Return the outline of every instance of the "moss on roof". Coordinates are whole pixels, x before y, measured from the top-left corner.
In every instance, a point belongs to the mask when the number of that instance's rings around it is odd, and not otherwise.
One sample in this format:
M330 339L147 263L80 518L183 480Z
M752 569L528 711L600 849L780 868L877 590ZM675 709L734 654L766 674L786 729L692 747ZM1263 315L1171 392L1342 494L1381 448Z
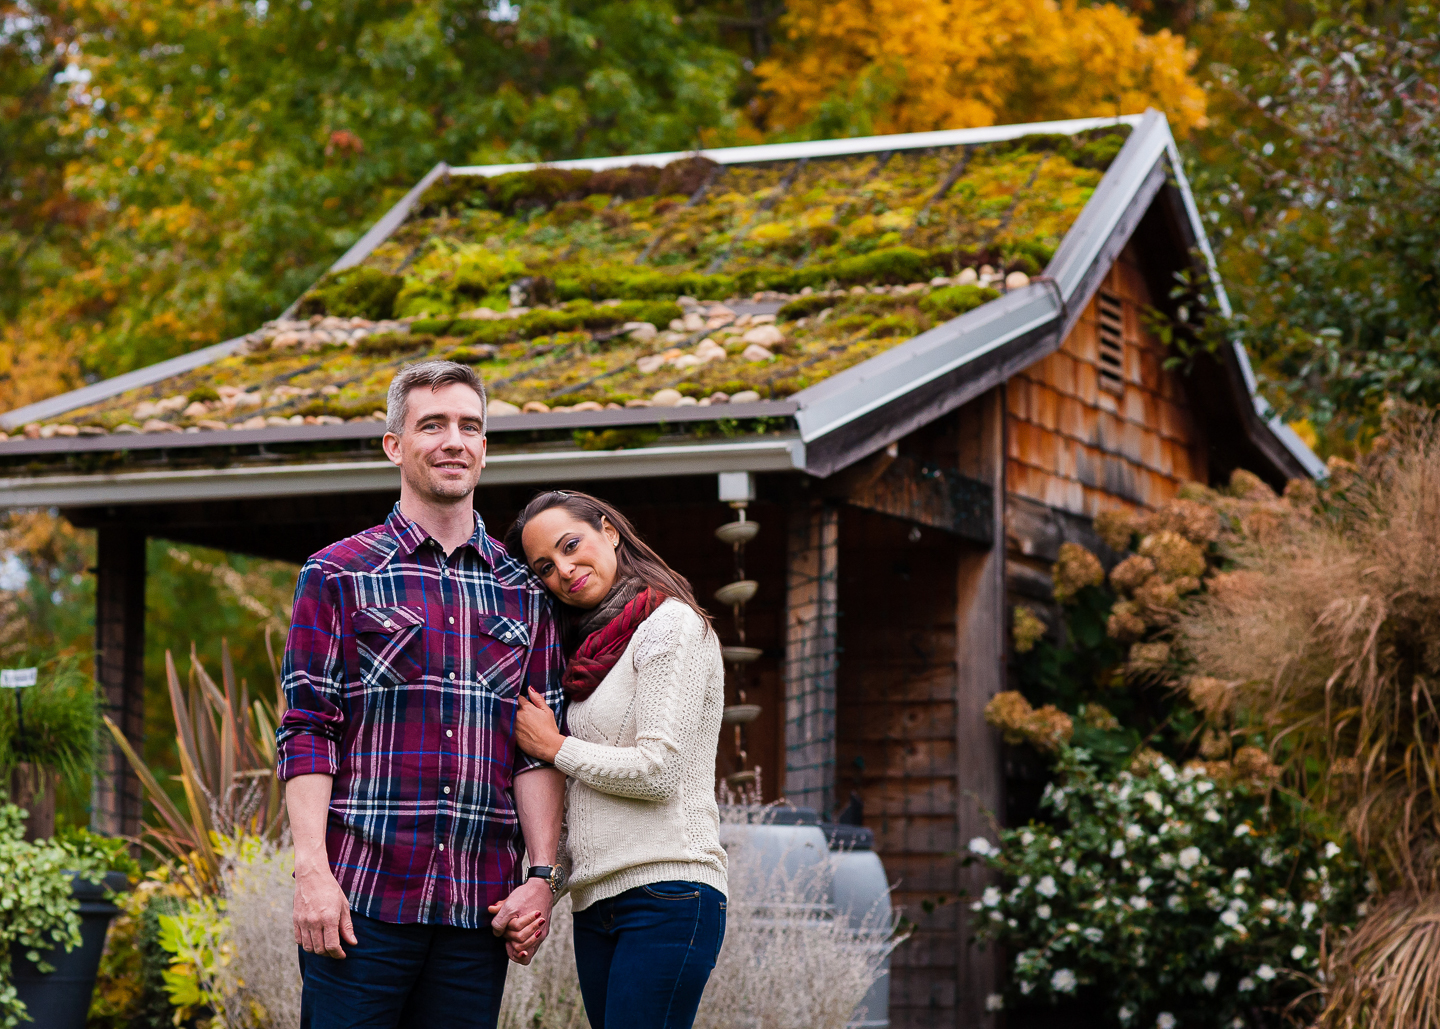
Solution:
M646 403L674 389L685 403L788 396L999 295L1007 273L1036 274L1045 266L1129 133L1123 125L1076 136L1032 136L981 146L724 167L693 157L659 169L640 166L597 172L545 168L500 176L456 175L434 183L406 222L358 267L325 278L301 299L296 320L273 322L251 334L246 352L66 416L44 434L140 429L250 427L269 421L359 419L383 408L385 389L399 364L432 356L462 360L481 369L501 415L512 409Z

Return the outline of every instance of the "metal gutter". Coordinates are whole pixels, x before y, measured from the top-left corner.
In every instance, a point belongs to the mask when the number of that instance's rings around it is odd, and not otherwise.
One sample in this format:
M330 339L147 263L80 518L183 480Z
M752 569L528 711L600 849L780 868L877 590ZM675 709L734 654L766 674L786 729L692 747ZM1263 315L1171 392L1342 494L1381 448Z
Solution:
M400 470L384 459L248 467L0 478L0 508L71 507L159 502L197 501L399 490ZM753 440L654 446L621 451L531 450L489 454L481 483L495 485L714 474L725 472L792 472L804 466L804 443L792 434Z
M962 146L1004 141L1035 134L1070 134L1118 124L1137 126L1145 115L1128 115L1115 117L1098 117L926 132L659 153L653 154L573 159L554 162L452 167L448 173L460 176L489 176L533 170L540 167L597 171L634 165L664 166L676 160L698 156L726 165L846 156L921 148Z
M383 422L367 421L340 425L276 426L263 429L67 437L31 440L22 439L0 442L0 461L12 456L55 455L248 446L319 443L379 439L386 432ZM604 429L651 425L662 426L717 421L744 421L762 418L790 418L800 406L791 400L701 407L691 406L519 415L490 418L486 431L492 438L513 433L584 429Z

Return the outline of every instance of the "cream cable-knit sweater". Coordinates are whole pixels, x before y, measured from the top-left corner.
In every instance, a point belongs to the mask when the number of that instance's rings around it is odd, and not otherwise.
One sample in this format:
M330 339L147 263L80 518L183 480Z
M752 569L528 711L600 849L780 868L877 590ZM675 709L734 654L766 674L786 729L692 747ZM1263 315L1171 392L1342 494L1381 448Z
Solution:
M570 889L575 911L638 886L674 880L702 883L727 893L726 856L719 843L714 771L724 697L723 666L717 637L687 605L673 599L665 601L636 629L624 654L589 698L568 708L569 732L553 764L569 776L564 843L570 867Z

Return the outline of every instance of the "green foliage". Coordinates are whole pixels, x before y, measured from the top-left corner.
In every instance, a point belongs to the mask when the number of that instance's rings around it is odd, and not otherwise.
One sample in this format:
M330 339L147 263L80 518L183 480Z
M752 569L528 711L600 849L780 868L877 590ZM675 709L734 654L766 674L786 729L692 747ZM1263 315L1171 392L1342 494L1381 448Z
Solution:
M130 841L120 837L105 836L91 831L84 827L68 826L60 829L54 837L54 842L72 855L75 862L71 867L104 872L120 872L134 879L141 875L140 864L132 857Z
M383 320L393 317L396 299L404 283L403 277L387 274L376 269L362 266L326 274L302 299L297 310L301 316L326 315Z
M25 842L22 810L10 804L0 805L0 1029L12 1029L28 1018L10 980L12 961L20 953L46 971L54 969L41 957L57 945L68 952L81 943L77 903L72 899L70 870L77 867L76 855L54 841ZM84 868L86 875L99 876L100 868Z
M148 877L133 890L116 898L122 912L111 924L102 956L96 988L87 1020L87 1029L175 1029L175 1009L171 1006L163 974L170 969L171 957L160 945L160 919L181 910L184 901L175 894L175 887L165 881L162 870Z
M386 357L398 354L427 350L434 345L435 338L427 332L413 330L407 333L397 332L378 333L366 336L355 345L355 352L363 356Z
M919 302L920 309L941 321L952 319L999 297L999 293L991 288L970 284L945 287L932 291Z
M648 445L658 439L660 434L658 430L649 427L604 430L600 431L577 431L574 438L581 449L594 451L628 449Z
M803 317L809 317L818 313L828 307L834 307L838 302L838 298L833 297L826 293L819 293L806 296L802 296L788 302L780 308L777 314L777 320L781 322L795 321Z
M84 789L93 771L100 726L101 701L91 679L80 671L76 659L58 659L46 667L37 685L5 696L0 704L0 775L7 776L19 761L38 765L56 772L65 785L74 790ZM20 703L18 712L14 700L17 695Z
M1179 771L1162 759L1147 774L1101 774L1083 750L1067 749L1060 758L1058 783L1047 788L1043 804L1052 823L1003 831L999 848L979 837L969 847L1001 877L974 905L980 938L1006 949L1010 968L1005 1005L1041 1001L1072 1005L1080 991L1097 1000L1121 1025L1131 1027L1249 1025L1262 1010L1273 1016L1308 992L1321 955L1322 929L1335 932L1353 922L1362 899L1360 864L1347 850L1317 838L1284 797L1217 782L1193 767Z

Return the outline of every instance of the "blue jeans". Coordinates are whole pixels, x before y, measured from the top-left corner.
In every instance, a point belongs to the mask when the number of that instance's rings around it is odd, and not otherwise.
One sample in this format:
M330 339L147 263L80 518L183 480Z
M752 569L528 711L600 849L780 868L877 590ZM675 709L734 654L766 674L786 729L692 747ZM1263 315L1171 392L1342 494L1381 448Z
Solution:
M710 886L673 880L635 888L597 903L574 915L574 940L578 975L586 1012L593 1029L690 1029L725 935L726 899Z
M503 942L489 928L465 929L439 925L385 923L354 913L354 929L359 945L342 944L347 956L344 960L299 951L303 983L300 1027L306 1029L495 1029L507 972L507 957Z

